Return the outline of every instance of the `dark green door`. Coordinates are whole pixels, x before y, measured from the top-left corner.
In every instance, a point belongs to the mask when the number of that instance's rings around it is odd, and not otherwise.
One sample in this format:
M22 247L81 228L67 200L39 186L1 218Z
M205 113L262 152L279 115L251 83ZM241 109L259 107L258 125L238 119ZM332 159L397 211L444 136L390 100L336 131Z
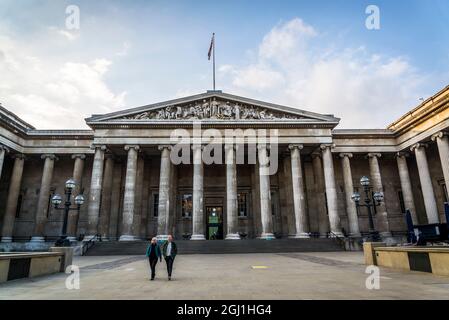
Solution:
M223 223L222 214L223 208L221 207L206 207L207 221L207 231L206 238L209 240L216 240L223 239Z

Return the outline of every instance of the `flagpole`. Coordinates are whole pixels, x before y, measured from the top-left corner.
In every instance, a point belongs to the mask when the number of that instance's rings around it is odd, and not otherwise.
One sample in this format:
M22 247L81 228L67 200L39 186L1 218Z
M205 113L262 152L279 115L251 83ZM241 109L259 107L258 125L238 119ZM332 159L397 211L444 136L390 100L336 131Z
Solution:
M213 33L213 88L214 92L216 88L215 75L215 33Z

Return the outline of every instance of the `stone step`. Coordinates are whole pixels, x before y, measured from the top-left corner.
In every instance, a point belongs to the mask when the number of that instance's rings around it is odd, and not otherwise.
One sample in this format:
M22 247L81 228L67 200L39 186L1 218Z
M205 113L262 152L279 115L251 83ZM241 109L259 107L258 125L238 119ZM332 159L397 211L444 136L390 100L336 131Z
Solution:
M187 240L176 241L178 248L179 254L208 254L251 253L266 253L289 252L320 252L343 251L342 245L336 239L291 239L261 240L252 239L250 240L222 240L200 241L185 241ZM145 254L149 241L143 241L121 242L115 241L109 241L105 242L97 242L86 254L92 256L121 255L136 255Z

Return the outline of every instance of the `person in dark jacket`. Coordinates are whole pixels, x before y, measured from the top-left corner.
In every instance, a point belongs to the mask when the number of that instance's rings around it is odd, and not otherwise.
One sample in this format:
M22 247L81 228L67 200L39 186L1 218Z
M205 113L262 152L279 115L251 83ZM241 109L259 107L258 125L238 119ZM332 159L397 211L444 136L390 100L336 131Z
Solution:
M153 237L150 244L148 247L146 252L146 256L149 258L149 262L151 270L151 279L149 280L154 280L156 271L156 267L158 260L162 261L162 256L160 248L157 242L157 238Z
M172 271L173 269L173 265L175 258L177 254L177 248L176 244L173 240L173 239L172 235L169 235L167 241L164 242L162 246L162 253L166 262L168 275L168 280L171 280Z

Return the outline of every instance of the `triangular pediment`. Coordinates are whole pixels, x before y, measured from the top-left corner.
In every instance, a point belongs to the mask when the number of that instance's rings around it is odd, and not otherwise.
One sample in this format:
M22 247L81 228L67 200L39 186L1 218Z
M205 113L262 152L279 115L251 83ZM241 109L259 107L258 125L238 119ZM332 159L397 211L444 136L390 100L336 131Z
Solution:
M180 121L233 121L268 121L333 122L338 122L339 119L329 115L324 115L297 109L231 95L216 91L198 95L164 102L104 115L96 115L86 119L88 123L111 122L137 122Z

